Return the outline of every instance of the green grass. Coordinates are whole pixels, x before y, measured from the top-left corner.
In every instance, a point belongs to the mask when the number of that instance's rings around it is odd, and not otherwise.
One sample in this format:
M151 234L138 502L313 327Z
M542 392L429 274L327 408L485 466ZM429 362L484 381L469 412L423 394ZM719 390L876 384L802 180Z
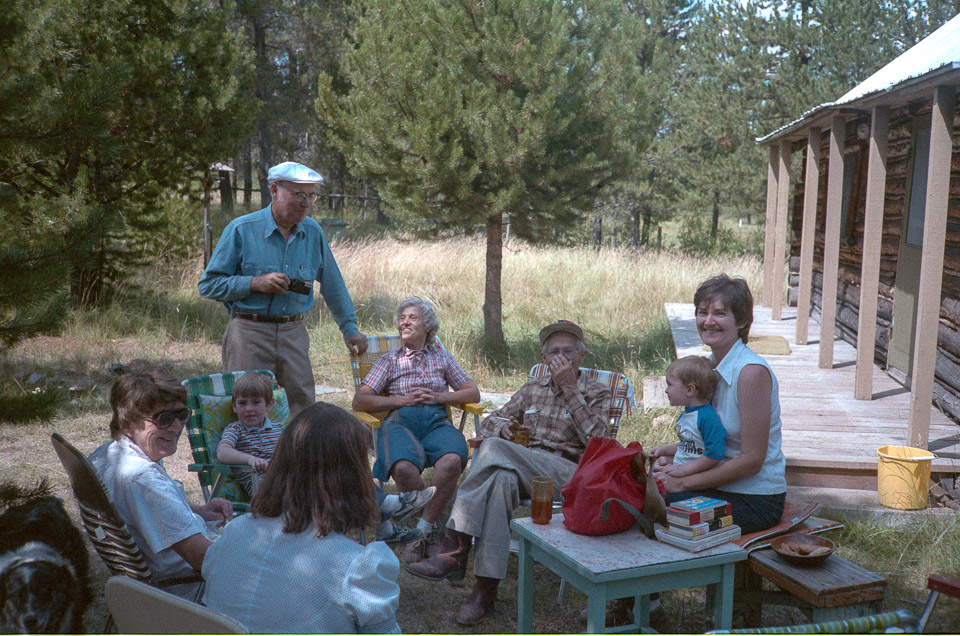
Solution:
M358 310L362 329L369 334L393 332L392 311L398 301L414 293L433 301L441 321L440 338L485 392L511 392L521 385L540 352L536 335L543 325L562 317L582 324L591 353L586 364L625 372L640 391L643 376L661 374L675 354L662 303L689 302L699 281L721 271L746 277L757 295L761 285L760 263L755 259L693 258L663 251L602 250L599 255L590 249L539 247L513 241L504 252L503 292L504 330L509 347L505 356L489 356L482 347L483 245L478 239L454 239L430 243L391 238L340 243L333 248ZM13 479L27 486L46 476L73 511L68 482L50 447L49 434L57 430L87 454L107 439L108 390L115 377L107 367L141 357L166 363L182 378L220 370L220 340L227 318L220 304L199 298L196 287L202 268L199 259L149 272L129 284L112 306L72 314L60 335L33 339L0 356L0 378L33 371L66 388L83 379L86 383L51 423L0 424L0 479ZM909 528L849 519L845 530L834 534L841 555L887 577L889 584L885 608L919 611L927 574L934 572L960 579L960 533L956 518L928 518ZM501 587L496 615L476 628L462 628L451 619L469 592L471 578L464 587L430 583L401 573L400 625L407 632L512 632L516 630L516 560L512 558L508 578ZM353 392L349 366L340 334L325 307L315 307L306 320L311 334L311 357L318 383L345 389L326 400L347 407ZM583 595L569 588L563 606L554 604L560 579L538 568L535 627L544 632L577 632L585 628L577 616L586 603ZM639 440L647 448L673 440L676 410L668 408L624 418L619 441ZM673 627L682 631L703 631L703 591L693 590L664 594L664 605L677 619ZM190 457L184 436L179 452L164 463L173 477L184 481L191 501L201 500L196 478L185 470ZM942 599L931 631L960 632L960 607L953 599ZM764 610L765 625L801 623L803 616L794 609ZM99 631L106 616L101 597L88 617L88 630ZM98 596L106 571L92 553Z

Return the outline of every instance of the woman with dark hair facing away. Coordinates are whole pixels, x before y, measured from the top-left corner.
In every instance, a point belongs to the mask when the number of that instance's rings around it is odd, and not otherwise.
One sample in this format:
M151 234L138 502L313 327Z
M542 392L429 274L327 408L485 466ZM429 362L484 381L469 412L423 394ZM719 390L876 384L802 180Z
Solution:
M697 329L704 344L710 347L717 377L717 387L711 403L718 413L726 431L726 451L722 462L705 471L681 477L657 471L667 489L669 503L699 495L713 497L731 502L734 522L747 534L771 527L779 521L783 511L786 489L784 456L781 450L781 422L777 379L767 362L747 346L753 318L753 297L745 280L721 274L701 283L694 296ZM661 466L670 461L666 456L656 461Z
M244 624L251 632L374 633L399 633L396 615L399 597L397 557L382 541L361 546L346 535L379 524L380 517L366 454L371 442L370 430L342 408L319 402L300 412L285 429L252 503L250 513L229 523L219 541L207 551L202 573L207 583L204 604Z

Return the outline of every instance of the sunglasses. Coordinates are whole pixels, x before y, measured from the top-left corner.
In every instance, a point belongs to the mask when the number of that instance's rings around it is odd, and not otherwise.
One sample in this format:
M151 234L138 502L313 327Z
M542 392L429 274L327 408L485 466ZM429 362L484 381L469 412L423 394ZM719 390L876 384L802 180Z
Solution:
M151 421L160 429L164 429L168 428L178 421L184 423L189 419L192 414L192 410L188 407L181 407L173 409L162 410L149 417L145 417L144 419Z

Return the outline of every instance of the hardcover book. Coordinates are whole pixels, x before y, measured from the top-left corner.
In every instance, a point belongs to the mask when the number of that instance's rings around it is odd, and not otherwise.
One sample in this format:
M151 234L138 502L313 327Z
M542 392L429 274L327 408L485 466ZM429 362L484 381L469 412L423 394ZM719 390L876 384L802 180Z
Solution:
M707 535L712 532L720 530L733 524L733 520L732 515L727 515L705 522L692 525L684 525L668 521L668 530L681 536L690 537L699 537Z
M667 520L677 524L690 526L712 520L732 513L732 506L726 501L701 496L688 499L671 504L667 509Z
M690 538L682 537L670 532L663 528L658 526L655 530L656 538L661 541L692 552L697 552L723 544L738 539L741 533L739 526L735 524L713 533L697 538Z

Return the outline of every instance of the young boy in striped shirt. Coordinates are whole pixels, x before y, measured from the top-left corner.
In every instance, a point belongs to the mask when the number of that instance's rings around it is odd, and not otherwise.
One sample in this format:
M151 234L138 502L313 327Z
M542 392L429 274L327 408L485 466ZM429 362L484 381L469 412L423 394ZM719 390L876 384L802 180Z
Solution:
M217 451L217 458L222 462L230 464L245 464L251 467L252 471L241 471L237 477L242 488L251 496L255 493L275 449L283 429L283 423L270 421L267 417L267 412L274 406L273 381L265 375L252 372L243 375L237 379L232 392L232 404L234 411L239 419L225 427Z

